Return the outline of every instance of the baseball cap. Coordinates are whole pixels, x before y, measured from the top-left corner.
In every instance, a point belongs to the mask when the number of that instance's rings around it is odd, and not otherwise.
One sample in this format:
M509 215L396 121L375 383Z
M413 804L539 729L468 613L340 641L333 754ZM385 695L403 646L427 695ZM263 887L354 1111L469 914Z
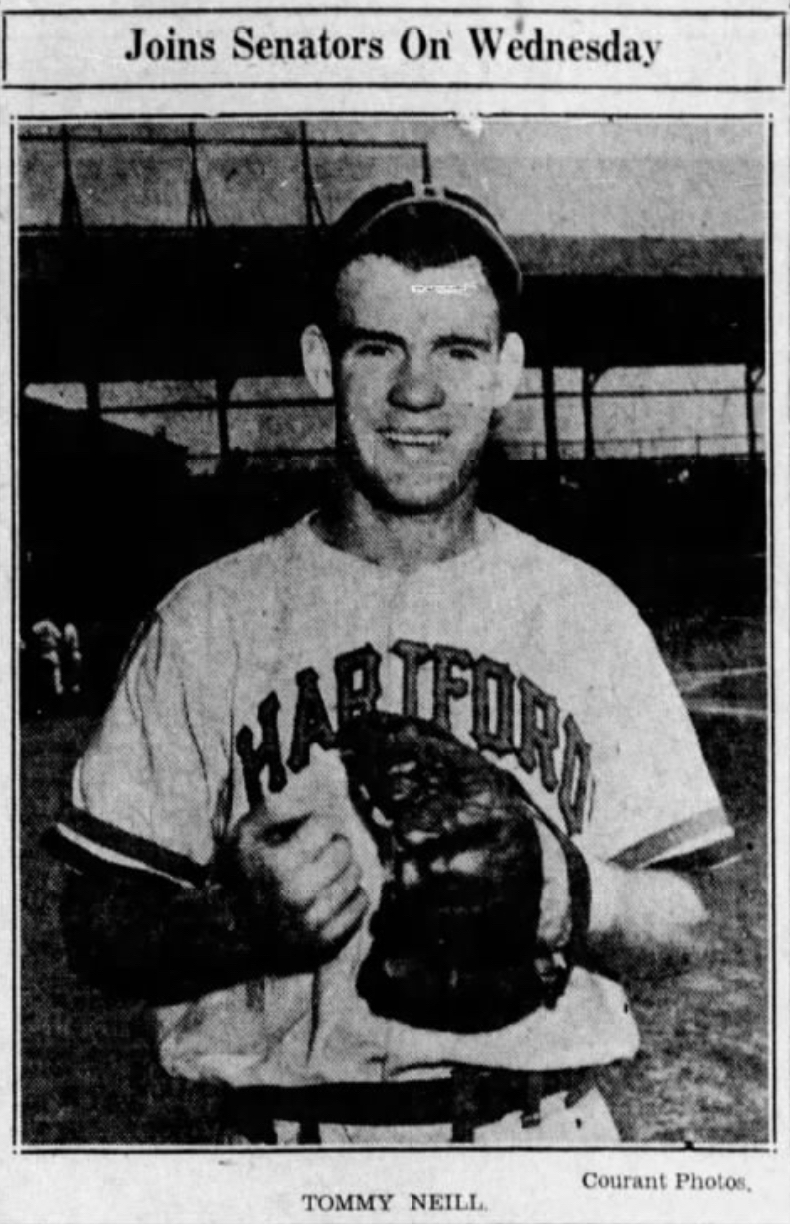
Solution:
M413 254L416 247L422 252L420 266L438 266L472 254L478 255L500 304L510 307L517 301L521 287L521 272L517 261L493 215L473 197L446 187L405 181L374 187L352 203L326 233L322 260L324 277L333 283L342 269L355 258L366 253L388 254L397 259L401 251ZM430 258L432 246L437 256L435 265ZM408 253L402 261L411 264ZM453 254L457 242L459 254Z

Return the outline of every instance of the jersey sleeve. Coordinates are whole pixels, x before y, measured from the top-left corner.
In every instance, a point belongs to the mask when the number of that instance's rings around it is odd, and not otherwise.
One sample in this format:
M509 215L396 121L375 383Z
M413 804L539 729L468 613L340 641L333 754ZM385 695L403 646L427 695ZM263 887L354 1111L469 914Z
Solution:
M74 773L71 805L49 838L49 846L65 861L80 868L143 871L191 888L204 882L213 853L216 834L223 821L230 770L227 732L212 712L204 673L207 623L203 617L165 612L157 612L125 665L111 704ZM220 660L211 675L212 683L222 685Z
M589 820L580 842L594 854L628 868L661 867L685 871L718 866L733 857L733 832L702 754L694 727L676 686L646 625L625 598L621 597L600 663L606 667L597 687L601 697L599 735L593 747L595 786Z

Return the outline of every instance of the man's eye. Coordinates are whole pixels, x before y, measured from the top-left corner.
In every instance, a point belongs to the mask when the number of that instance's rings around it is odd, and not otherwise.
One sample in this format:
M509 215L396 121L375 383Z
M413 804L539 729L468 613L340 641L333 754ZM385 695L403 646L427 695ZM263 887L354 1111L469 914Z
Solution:
M388 355L390 351L390 347L386 342L369 340L360 342L355 349L356 353L361 356L383 357Z
M479 354L478 350L468 346L458 345L454 345L449 347L447 351L449 356L456 361L472 361L477 360Z

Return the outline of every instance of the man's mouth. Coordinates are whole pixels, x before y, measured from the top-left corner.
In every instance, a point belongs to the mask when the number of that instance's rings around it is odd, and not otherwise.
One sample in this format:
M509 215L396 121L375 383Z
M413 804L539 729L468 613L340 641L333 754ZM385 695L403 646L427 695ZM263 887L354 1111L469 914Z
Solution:
M411 429L385 429L381 431L381 435L390 445L402 448L426 451L437 449L447 440L448 432L439 430Z

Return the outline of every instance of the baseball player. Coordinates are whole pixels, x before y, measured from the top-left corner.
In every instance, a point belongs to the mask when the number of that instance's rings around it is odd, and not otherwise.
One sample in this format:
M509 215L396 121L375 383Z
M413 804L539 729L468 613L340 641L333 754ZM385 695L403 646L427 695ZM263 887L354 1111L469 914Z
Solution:
M682 969L698 946L706 914L688 873L724 859L732 835L681 700L637 611L604 576L476 508L476 474L493 416L513 395L525 359L515 315L521 290L518 267L493 217L465 194L405 183L368 191L331 229L324 253L314 319L301 340L306 374L317 393L336 402L338 481L334 497L295 526L187 577L159 606L131 651L110 708L75 772L72 807L59 824L52 843L70 866L62 913L73 962L93 981L153 1005L161 1064L174 1075L228 1085L228 1132L254 1143L606 1145L617 1140L613 1120L595 1084L595 1068L635 1055L639 1036L621 983L631 975Z

